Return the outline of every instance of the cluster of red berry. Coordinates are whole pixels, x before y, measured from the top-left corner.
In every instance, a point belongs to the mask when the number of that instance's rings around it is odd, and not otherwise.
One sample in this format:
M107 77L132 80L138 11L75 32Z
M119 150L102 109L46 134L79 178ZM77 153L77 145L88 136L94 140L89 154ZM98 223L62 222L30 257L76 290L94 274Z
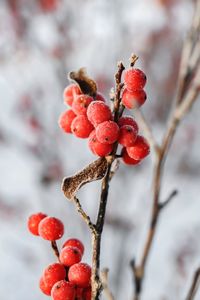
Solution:
M81 262L84 251L84 245L79 239L71 238L66 241L63 245L59 255L59 262L51 264L45 269L39 283L39 287L44 294L52 297L53 300L91 300L91 267L87 264ZM28 229L33 235L40 236L44 239L52 242L61 238L64 233L64 225L60 220L54 217L50 217L42 213L38 213L30 216L28 220Z
M112 153L113 147L116 142L123 146L121 154L123 160L126 164L133 165L137 164L145 157L149 154L150 148L148 143L144 137L138 135L138 126L135 120L130 116L120 117L117 122L114 121L114 117L109 106L105 103L105 99L101 94L97 93L95 98L82 93L78 85L74 84L70 84L64 91L64 103L72 107L60 115L59 122L59 126L67 133L71 133L80 138L89 138L88 145L93 154L102 157L104 157ZM124 72L124 85L121 103L128 109L132 109L140 106L146 101L146 94L143 89L146 82L146 76L140 69L130 68Z

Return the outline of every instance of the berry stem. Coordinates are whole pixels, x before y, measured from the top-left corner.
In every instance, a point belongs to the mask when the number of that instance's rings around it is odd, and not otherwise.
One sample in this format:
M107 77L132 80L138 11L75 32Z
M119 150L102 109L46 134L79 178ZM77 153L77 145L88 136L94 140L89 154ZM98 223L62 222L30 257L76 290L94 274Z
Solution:
M51 241L51 246L53 250L56 257L57 257L58 261L60 261L59 256L59 252L58 247L56 241Z

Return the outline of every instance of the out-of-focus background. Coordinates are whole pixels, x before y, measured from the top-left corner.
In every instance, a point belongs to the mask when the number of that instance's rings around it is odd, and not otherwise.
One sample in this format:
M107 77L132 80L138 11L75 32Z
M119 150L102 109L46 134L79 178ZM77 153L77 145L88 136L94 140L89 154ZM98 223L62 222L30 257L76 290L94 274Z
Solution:
M27 217L32 213L40 211L62 219L66 227L65 238L72 237L80 238L86 246L84 261L91 263L91 250L90 235L86 226L76 213L74 206L65 199L60 189L61 181L64 176L72 174L96 158L88 151L87 142L62 133L57 124L59 114L65 110L62 97L63 88L68 84L67 73L83 66L87 67L88 73L97 81L99 90L108 98L110 89L113 85L117 61L122 59L127 66L130 53L136 53L140 58L136 65L144 70L148 78L147 88L148 98L143 110L159 142L166 126L167 118L176 89L177 76L183 41L191 22L193 11L193 0L109 0L73 0L0 0L0 178L0 300L45 299L39 290L38 283L42 271L47 264L54 262L54 257L48 243L29 234L26 227ZM199 152L200 144L200 103L196 103L190 114L184 121L178 131L168 158L162 191L163 201L174 187L180 191L179 195L163 212L148 264L142 300L183 300L195 268L200 262L200 190L199 186L200 164ZM152 201L151 193L152 163L153 156L149 156L140 166L135 167L121 166L111 184L105 228L103 233L101 266L110 268L109 279L111 288L117 299L130 299L133 288L131 271L129 265L130 259L140 255L147 229ZM84 207L94 220L95 219L100 185L98 182L85 186L78 195Z

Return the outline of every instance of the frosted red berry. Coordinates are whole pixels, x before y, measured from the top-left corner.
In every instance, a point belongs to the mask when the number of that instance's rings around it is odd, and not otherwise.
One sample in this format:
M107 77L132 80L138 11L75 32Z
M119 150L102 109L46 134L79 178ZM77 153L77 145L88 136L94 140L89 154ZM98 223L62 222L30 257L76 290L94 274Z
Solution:
M67 247L62 248L59 258L60 258L60 261L63 265L68 266L68 267L80 262L82 257L82 255L80 251L77 247L69 246L65 246Z
M136 160L130 157L127 152L126 148L123 148L122 151L122 159L125 164L130 165L136 165L140 163L140 160Z
M34 235L38 236L39 234L38 230L39 224L41 221L42 220L46 217L47 217L47 215L40 212L39 213L33 214L28 218L28 228L30 232Z
M111 120L112 118L112 114L110 109L108 105L101 101L94 101L88 106L87 115L89 120L93 125L95 127L99 124L105 121Z
M127 89L126 88L123 92L122 97L122 102L124 106L128 109L133 109L139 107L145 103L147 97L145 91L141 89L142 90L138 90L130 91Z
M89 105L93 100L93 98L87 95L80 95L78 96L74 99L74 100L72 104L72 108L75 114L78 115L83 115L85 114L86 116L87 109Z
M119 128L116 122L112 121L106 121L100 124L96 127L96 136L99 142L106 144L112 144L116 141L117 141L119 134Z
M53 241L59 239L63 236L64 232L64 226L62 222L58 219L54 217L45 217L39 224L39 234L42 238L46 240Z
M66 281L66 280L62 280L58 282L53 286L51 293L51 296L53 300L75 300L75 286L71 283Z
M133 126L128 125L124 125L121 127L120 128L119 132L119 136L118 140L119 144L124 145L122 146L128 147L133 146L136 140L138 132Z
M91 300L92 292L91 287L87 287L89 288L84 289L83 294L83 299L86 300Z
M105 103L106 102L105 98L101 93L97 93L95 99L97 101L101 101Z
M51 290L52 288L48 285L45 284L43 277L41 277L39 283L40 290L46 295L49 295L47 296L51 295Z
M90 134L94 128L93 126L88 119L86 115L78 115L73 121L71 127L72 131L74 135L80 138L87 138Z
M74 84L71 84L65 88L63 93L64 103L70 106L72 106L73 100L74 102L75 97L82 94L80 89L78 85Z
M62 247L64 248L64 247L68 246L77 247L80 251L83 256L84 252L84 246L82 242L78 239L74 238L70 238L72 239L69 239L64 243Z
M147 141L144 137L140 136L138 136L134 145L130 147L127 147L127 152L130 157L136 160L140 160L146 157L150 152L150 147Z
M96 132L94 129L89 136L88 145L93 154L98 155L96 156L104 157L108 155L112 152L113 146L112 144L104 144L99 142L96 136Z
M138 132L139 129L136 121L130 116L126 116L119 118L118 122L118 126L120 127L124 125L129 125L133 127Z
M61 129L63 129L63 131L67 133L71 133L72 132L71 130L71 126L72 122L76 116L77 115L73 112L74 111L70 109L64 112L60 115L58 123Z
M146 76L143 71L139 70L141 69L132 68L127 70L124 73L124 81L128 90L133 91L131 90L136 90L143 89L146 83Z
M44 283L48 288L52 288L55 283L61 280L65 279L66 275L66 271L64 266L62 264L58 263L55 263L50 265L44 270L43 275L43 279Z
M84 263L77 263L70 267L68 274L69 281L78 286L84 288L89 286L91 278L91 268L88 264Z

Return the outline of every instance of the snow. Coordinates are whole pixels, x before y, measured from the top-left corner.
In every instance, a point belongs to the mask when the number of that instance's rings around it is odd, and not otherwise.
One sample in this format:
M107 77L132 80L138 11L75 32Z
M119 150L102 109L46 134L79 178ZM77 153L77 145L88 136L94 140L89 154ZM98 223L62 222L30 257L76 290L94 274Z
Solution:
M77 214L72 203L66 200L60 189L62 178L76 172L96 158L87 149L87 142L62 133L59 129L57 123L58 116L65 108L62 102L62 92L67 82L66 74L70 71L85 66L91 76L97 80L107 98L112 85L117 61L122 59L128 66L128 58L133 51L141 57L137 65L144 69L148 77L148 101L143 110L159 142L166 127L165 123L175 91L176 77L182 42L191 21L192 6L190 1L175 1L169 9L152 0L120 1L73 1L63 0L54 12L43 13L36 2L28 3L23 0L19 0L19 20L14 19L7 2L1 0L0 15L0 159L1 178L0 183L0 283L0 300L45 299L39 290L38 281L45 266L55 260L48 243L29 234L26 228L26 221L29 214L40 211L59 218L65 223L66 235L58 244L70 237L80 238L86 246L84 261L91 263L91 248L90 235L87 227ZM163 201L175 187L179 192L173 202L163 211L148 262L143 292L142 300L171 300L184 299L195 269L200 264L200 223L199 214L200 208L199 189L200 161L199 156L200 138L200 120L199 115L200 103L197 102L178 130L166 163L161 196ZM111 184L107 212L107 216L102 241L102 251L101 266L110 268L109 279L111 288L117 299L129 299L133 290L132 277L129 262L134 256L138 261L146 236L152 204L152 190L153 154L139 166L133 168L121 165ZM80 201L93 220L96 216L100 186L100 182L94 182L82 188L79 194ZM17 30L17 21L21 26L21 35ZM200 300L200 292L195 298Z

